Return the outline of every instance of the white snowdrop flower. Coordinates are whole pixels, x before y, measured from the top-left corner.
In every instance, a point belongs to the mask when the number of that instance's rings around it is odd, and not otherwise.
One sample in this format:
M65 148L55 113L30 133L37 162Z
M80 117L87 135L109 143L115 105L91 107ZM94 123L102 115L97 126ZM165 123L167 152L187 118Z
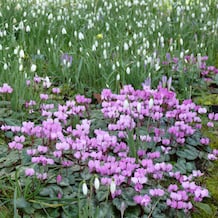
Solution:
M81 48L80 46L79 51L82 52L83 50L82 46Z
M152 97L149 101L149 104L148 105L150 110L153 106L154 104L154 101Z
M49 44L49 39L46 39L46 44Z
M27 12L25 11L24 10L23 17L26 17L27 16Z
M102 67L101 63L100 62L98 66L100 70Z
M13 24L17 23L17 22L16 18L13 18L13 22L12 20Z
M100 182L98 178L99 177L95 177L94 182L94 186L97 191L100 187Z
M160 42L163 43L164 43L164 37L162 35L160 38Z
M82 185L82 191L85 196L88 194L88 188L86 183L84 182Z
M141 111L141 103L139 101L137 104L137 112L140 113Z
M22 8L20 4L18 3L15 8L16 10L20 10Z
M28 24L26 27L26 32L30 32L30 26Z
M124 49L126 52L129 48L129 46L125 41L124 45Z
M160 68L160 67L159 63L156 63L155 65L155 69L157 72Z
M51 45L55 43L54 42L53 37L50 38L50 43Z
M118 82L120 79L120 74L117 74L116 79Z
M116 50L119 51L119 46L116 46Z
M116 66L119 67L120 67L120 65L119 61L116 61Z
M116 184L113 178L110 185L110 191L112 195L115 193L116 189Z
M112 70L114 71L116 68L115 64L112 65Z
M128 66L126 69L126 72L129 76L130 72L130 68Z
M8 23L5 23L5 28L8 29Z
M78 38L79 40L83 40L84 38L84 36L82 32L79 32L78 34Z
M140 68L140 62L138 60L136 64L137 68Z
M37 55L40 55L41 54L40 49L37 49Z
M183 59L184 55L184 54L183 50L180 54L180 58Z
M19 56L20 58L24 58L25 57L24 50L22 48L19 52Z
M127 99L125 99L124 102L123 106L125 110L126 109L129 107L129 103Z
M38 67L34 64L32 64L30 70L32 71L30 72L35 72L37 68Z
M6 30L4 30L3 33L4 36L8 35L7 34Z
M17 55L19 50L19 46L14 49L14 54Z
M8 68L8 64L6 63L4 63L3 68L5 70L9 69Z
M96 47L94 43L92 46L92 51L96 51Z
M103 58L106 59L107 59L107 52L105 48L103 51Z
M0 11L0 17L2 17L2 13Z
M69 41L68 46L71 47L72 47L72 43L73 42Z
M66 35L67 33L66 29L63 27L61 33L63 34L61 35Z
M4 49L3 48L1 44L0 45L0 50Z
M207 10L207 8L206 7L202 7L201 10L204 14Z
M48 16L48 20L52 20L53 18L53 14L51 12Z
M173 50L173 46L171 45L169 49L170 49L171 53Z
M24 25L23 21L20 21L19 25L18 26L19 29L23 30L24 29Z
M23 71L23 64L20 64L19 67L19 71Z

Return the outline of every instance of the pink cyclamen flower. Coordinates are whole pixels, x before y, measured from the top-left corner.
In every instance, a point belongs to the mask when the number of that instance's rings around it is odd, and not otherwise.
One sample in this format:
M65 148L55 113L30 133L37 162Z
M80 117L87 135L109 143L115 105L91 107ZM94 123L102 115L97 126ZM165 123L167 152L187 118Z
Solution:
M43 100L48 100L48 98L49 98L47 94L42 94L44 93L40 94L40 99Z
M35 174L35 170L32 168L27 168L25 171L25 175L28 176L33 176Z

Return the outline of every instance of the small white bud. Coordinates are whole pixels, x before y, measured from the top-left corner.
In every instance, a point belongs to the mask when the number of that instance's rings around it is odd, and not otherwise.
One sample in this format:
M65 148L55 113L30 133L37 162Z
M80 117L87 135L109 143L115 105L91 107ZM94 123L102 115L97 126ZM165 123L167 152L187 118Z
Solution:
M141 104L142 103L138 102L137 107L137 112L140 113L141 111Z
M31 72L35 72L37 67L35 64L32 64L31 67L30 71L31 69Z
M88 193L88 188L86 183L84 182L82 186L82 190L84 195L86 196Z
M130 73L130 69L131 68L127 67L126 72L129 76Z
M153 107L154 101L152 97L149 101L149 109L151 109Z
M8 68L8 67L7 63L4 63L3 68L5 70L9 69Z
M116 190L116 184L114 180L112 179L110 186L110 190L111 194L114 194Z
M19 54L20 58L24 58L25 57L24 50L22 48L19 52Z
M125 99L123 107L125 108L123 109L127 109L129 107L129 103L127 99Z
M117 74L116 79L118 82L120 79L120 74Z
M96 177L95 176L94 182L94 186L96 190L98 190L100 186L100 182L98 178Z
M62 30L62 34L65 35L67 34L67 32L65 28L63 26Z

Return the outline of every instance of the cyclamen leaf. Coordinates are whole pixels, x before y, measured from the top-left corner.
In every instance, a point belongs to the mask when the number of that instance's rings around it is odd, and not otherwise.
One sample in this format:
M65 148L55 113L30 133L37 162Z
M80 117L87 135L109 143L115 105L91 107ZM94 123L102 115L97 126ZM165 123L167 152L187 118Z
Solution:
M214 214L212 209L208 204L199 202L196 204L196 207L203 211L204 211L204 213L211 216L211 218Z

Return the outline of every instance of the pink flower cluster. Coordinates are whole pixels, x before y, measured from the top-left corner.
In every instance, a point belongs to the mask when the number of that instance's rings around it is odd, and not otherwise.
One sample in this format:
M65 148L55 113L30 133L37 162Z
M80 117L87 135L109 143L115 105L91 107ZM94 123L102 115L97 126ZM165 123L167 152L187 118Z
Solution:
M5 82L1 88L0 86L0 94L3 93L12 93L13 92L13 88L6 83Z

